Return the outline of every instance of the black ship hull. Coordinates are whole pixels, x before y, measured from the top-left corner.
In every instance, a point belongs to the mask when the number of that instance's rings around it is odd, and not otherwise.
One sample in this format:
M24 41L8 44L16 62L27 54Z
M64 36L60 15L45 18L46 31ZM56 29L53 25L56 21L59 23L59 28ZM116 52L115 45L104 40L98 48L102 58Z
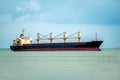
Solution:
M73 50L78 51L98 51L102 50L99 48L103 41L92 41L90 42L74 42L60 43L48 43L34 44L25 44L21 46L10 46L10 49L14 51L69 51Z

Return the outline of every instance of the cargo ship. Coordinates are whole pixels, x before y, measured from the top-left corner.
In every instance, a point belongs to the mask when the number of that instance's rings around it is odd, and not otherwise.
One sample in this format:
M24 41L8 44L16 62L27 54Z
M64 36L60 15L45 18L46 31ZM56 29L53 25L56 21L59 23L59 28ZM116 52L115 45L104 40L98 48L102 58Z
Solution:
M32 39L30 37L26 36L24 36L24 30L22 30L22 34L20 34L20 37L15 39L14 41L13 39L13 43L10 47L11 50L16 51L100 51L101 49L100 50L100 45L101 45L103 41L97 40L97 33L96 35L96 39L94 41L82 42L81 41L81 36L80 32L77 32L77 33L77 37L74 37L72 36L76 34L76 33L72 34L68 36L66 36L66 32L60 34L54 37L53 37L52 33L48 34L49 35L45 35L38 33L37 32L37 37L36 39L37 43L32 43ZM77 38L78 40L78 42L66 42L67 39L74 39L72 38ZM54 42L52 41L55 39L62 39L65 41L63 42L58 42L60 43ZM50 43L40 43L40 40L50 40ZM57 37L60 36L61 36L62 34L62 37Z

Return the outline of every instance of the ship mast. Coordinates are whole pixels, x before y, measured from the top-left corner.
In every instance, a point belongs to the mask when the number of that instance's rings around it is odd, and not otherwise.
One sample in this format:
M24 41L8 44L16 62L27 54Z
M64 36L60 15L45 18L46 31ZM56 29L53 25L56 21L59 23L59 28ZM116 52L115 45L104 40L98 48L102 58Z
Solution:
M95 40L98 41L97 36L97 31L95 34Z
M25 28L24 30L23 28L22 33L24 35Z
M79 31L78 34L78 42L80 42L81 36Z
M52 35L52 31L50 34L50 39L49 37L50 43L52 43L53 39Z
M22 32L22 34L20 34L20 38L23 38L24 37L24 33L25 29L23 29Z
M36 38L38 45L40 42L40 35L41 34L37 33L37 40Z
M66 38L67 40L66 36L66 32L64 32L63 37L64 43L66 43Z

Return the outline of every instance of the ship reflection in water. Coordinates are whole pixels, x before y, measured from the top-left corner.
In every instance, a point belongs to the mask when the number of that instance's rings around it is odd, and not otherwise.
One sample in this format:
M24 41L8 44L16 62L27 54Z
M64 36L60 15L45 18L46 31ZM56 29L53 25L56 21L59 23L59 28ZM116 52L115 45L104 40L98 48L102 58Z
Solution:
M11 50L16 51L74 51L72 50L79 51L83 50L96 51L100 51L101 49L99 48L103 41L98 41L97 38L97 33L96 36L96 40L94 41L84 42L80 42L81 37L80 32L77 32L77 35L79 36L76 37L72 35L75 35L76 33L66 36L66 32L60 34L54 37L52 37L52 33L49 34L49 37L45 35L37 33L37 43L35 44L33 44L31 38L29 37L24 36L24 29L23 32L20 36L20 37L14 40L13 41L13 45L11 46L10 47ZM63 39L64 41L64 43L53 43L54 38L55 39ZM74 38L78 38L78 42L66 42L67 39L72 39ZM40 40L50 40L50 43L40 43ZM63 37L62 38L58 36L60 36L63 35ZM42 39L41 37L42 35Z

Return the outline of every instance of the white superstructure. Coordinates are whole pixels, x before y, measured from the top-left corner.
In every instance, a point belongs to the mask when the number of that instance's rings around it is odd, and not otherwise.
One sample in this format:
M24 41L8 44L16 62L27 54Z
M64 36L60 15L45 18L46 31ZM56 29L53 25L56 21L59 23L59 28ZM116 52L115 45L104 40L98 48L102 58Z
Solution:
M17 46L17 45L30 44L31 44L32 41L30 37L24 36L24 29L23 32L20 36L20 37L15 39L14 41L13 39L13 45Z

